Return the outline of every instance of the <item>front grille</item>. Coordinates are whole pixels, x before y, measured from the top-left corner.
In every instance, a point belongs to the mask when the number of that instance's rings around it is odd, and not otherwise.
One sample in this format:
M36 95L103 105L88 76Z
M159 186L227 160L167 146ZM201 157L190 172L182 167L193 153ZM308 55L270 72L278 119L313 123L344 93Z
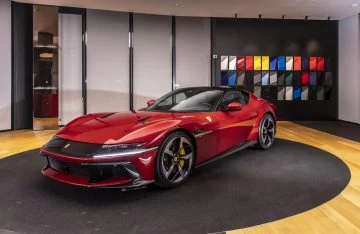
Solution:
M44 147L44 149L49 152L55 153L63 155L73 156L81 158L91 158L93 154L103 147L102 146L101 144L95 144L82 142L78 142L64 139L57 137L53 137Z
M49 157L48 158L49 166L54 169L60 172L67 174L85 177L89 178L89 182L92 183L99 182L111 178L116 177L121 178L132 178L132 175L125 169L125 165L120 164L108 165L88 165L90 164L84 165L68 162Z

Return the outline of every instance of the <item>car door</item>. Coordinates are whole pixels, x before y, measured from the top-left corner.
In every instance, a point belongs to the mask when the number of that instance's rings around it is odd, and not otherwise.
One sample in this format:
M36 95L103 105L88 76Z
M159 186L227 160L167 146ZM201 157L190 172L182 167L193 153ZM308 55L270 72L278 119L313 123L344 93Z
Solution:
M216 130L218 127L220 122L215 112L210 112L206 113L203 113L198 116L198 122L202 125L194 134L196 139L197 151L197 157L196 159L199 164L204 162L218 155L218 134Z
M218 153L221 153L227 150L236 146L245 141L248 137L256 121L257 114L255 110L251 106L250 101L249 94L243 91L239 90L228 90L223 96L219 103L219 105L216 113L219 124L217 129L218 141ZM230 111L226 109L227 105L233 102L237 102L243 105L240 110L236 110Z

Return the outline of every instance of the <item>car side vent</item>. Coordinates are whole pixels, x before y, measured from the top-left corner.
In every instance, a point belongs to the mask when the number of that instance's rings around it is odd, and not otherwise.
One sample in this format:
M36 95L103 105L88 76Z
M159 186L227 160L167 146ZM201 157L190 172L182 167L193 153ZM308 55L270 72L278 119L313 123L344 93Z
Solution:
M98 118L104 119L116 113L110 113L105 115L104 115Z
M145 117L137 120L139 122L144 122L153 116L147 116L149 117Z

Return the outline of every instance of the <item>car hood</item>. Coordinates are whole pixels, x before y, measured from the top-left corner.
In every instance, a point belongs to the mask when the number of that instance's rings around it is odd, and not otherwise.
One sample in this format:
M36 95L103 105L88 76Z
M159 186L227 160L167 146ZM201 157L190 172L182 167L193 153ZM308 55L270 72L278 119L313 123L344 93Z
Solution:
M57 133L58 137L74 141L98 144L116 144L123 143L148 142L154 139L160 133L178 125L182 121L177 114L173 113L151 112L146 111L130 112L102 113L85 115L71 122Z

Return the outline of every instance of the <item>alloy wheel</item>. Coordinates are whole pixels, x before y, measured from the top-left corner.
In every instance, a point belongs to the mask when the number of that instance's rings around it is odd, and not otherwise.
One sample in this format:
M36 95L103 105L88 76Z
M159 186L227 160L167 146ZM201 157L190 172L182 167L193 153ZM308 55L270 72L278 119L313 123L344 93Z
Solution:
M273 143L275 134L275 125L273 120L271 116L267 115L263 121L262 124L260 132L261 136L261 139L263 143L266 147L270 147Z
M179 183L186 179L188 175L191 170L193 162L193 147L191 143L190 143L188 139L182 136L178 136L169 141L165 148L163 152L161 164L162 171L165 177L165 179L172 183Z

